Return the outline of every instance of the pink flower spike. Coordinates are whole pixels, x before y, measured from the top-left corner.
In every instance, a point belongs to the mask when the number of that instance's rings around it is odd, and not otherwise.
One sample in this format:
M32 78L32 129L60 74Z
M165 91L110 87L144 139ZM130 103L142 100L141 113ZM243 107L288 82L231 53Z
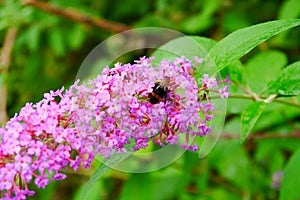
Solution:
M61 172L71 166L75 171L81 166L89 168L97 154L107 158L114 154L147 148L150 142L156 143L162 147L169 144L178 144L184 137L186 141L181 147L187 150L196 151L200 149L192 138L202 137L210 133L213 127L209 123L214 117L215 105L210 99L209 92L217 92L223 98L229 98L228 86L220 89L218 83L230 83L228 75L225 80L218 81L213 77L203 73L199 88L194 78L193 73L198 63L203 62L203 58L194 57L196 64L182 56L172 61L163 61L159 64L154 66L152 62L154 58L143 57L131 64L116 63L113 69L106 68L95 78L79 84L79 79L67 90L62 89L44 94L44 99L35 104L28 103L4 126L0 130L0 155L1 159L0 174L0 188L2 197L9 199L24 199L34 193L27 188L32 181L40 188L45 188L51 180L61 180L67 177Z

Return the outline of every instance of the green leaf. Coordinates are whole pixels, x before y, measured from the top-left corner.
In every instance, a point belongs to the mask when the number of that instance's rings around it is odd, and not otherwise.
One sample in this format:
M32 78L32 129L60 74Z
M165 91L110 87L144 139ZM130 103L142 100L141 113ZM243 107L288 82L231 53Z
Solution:
M161 200L170 199L174 198L178 192L184 190L184 184L189 175L185 172L184 168L179 168L177 169L172 167L168 167L161 170L157 171L153 173L152 174L153 179L152 179L153 187L153 194L152 199L158 200L161 199ZM154 191L165 191L162 193L158 193ZM197 160L195 155L194 159L199 163L199 160ZM184 160L183 156L180 159ZM180 163L177 160L176 163ZM185 153L184 156L186 155Z
M246 73L248 78L248 82L252 91L256 92L256 93L260 92L267 87L267 83L275 79L279 76L281 70L287 63L287 59L285 54L279 51L275 51L272 50L263 52L257 54L246 63Z
M55 53L55 54L60 56L64 54L66 50L65 47L64 34L61 30L57 29L53 29L49 34L49 43L51 46L51 47Z
M142 27L162 27L171 28L175 28L175 24L173 23L169 20L163 16L158 15L160 14L149 13L142 18L133 24L135 28Z
M209 198L203 198L203 200L207 199L211 199L216 200L216 199L231 200L240 200L241 198L242 197L237 194L231 191L230 191L227 189L221 187L217 187L215 188L211 188L209 192ZM201 198L200 200L202 200Z
M139 199L148 200L153 200L151 199L159 200L172 199L182 188L183 177L187 177L183 170L177 169L171 168L173 167L169 167L152 173L134 174L131 174L122 187L122 191L120 193L119 200L141 200ZM163 191L161 192L155 192L157 191Z
M300 1L298 0L288 0L284 1L281 7L280 7L278 19L287 19L296 18L300 16Z
M82 26L80 25L76 25L70 32L70 34L68 38L69 42L69 46L73 49L75 49L79 48L82 44L84 40L86 35L85 36L85 31L84 31Z
M90 178L88 182L85 186L82 193L81 198L81 199L85 199L85 197L87 193L92 187L103 175L104 174L111 168L103 164L101 164L93 174Z
M234 10L234 9L229 12L225 13L224 14L223 20L222 22L222 26L224 30L225 31L229 33L230 33L239 29L247 27L252 25L251 20L250 18L249 20L249 14L245 12L243 11L245 10Z
M215 62L217 66L218 70L220 70L229 64L233 61L241 57L246 54L255 47L273 36L283 31L300 25L300 19L291 19L287 20L279 20L267 22L259 24L238 30L230 34L219 42L210 50L209 55Z
M99 200L99 197L101 194L102 189L101 191L102 187L103 189L102 181L99 181L95 182L95 183L87 193L84 199L85 200ZM84 186L83 186L79 188L78 188L75 193L73 198L71 199L74 200L81 200L82 198L82 196L81 196L83 189L84 191Z
M234 61L220 72L224 76L228 74L230 75L230 80L233 81L237 82L243 85L247 85L246 73L245 69L242 63L238 60ZM232 89L232 86L231 87Z
M287 0L283 2L280 8L278 16L278 19L286 19L299 18L300 14L300 1L298 0ZM298 36L294 37L292 31L287 30L278 35L274 40L272 44L285 48L290 47L295 47L297 46L297 42L294 41L290 36L291 36L294 38L298 38L296 37ZM296 29L295 32L297 32Z
M299 95L300 93L300 61L298 61L288 66L282 70L277 79L270 84L267 91L268 94L276 94L284 96Z
M253 102L246 107L241 116L241 137L240 139L242 143L247 137L250 133L256 122L262 113L265 107L266 103L261 101L259 102Z
M239 144L238 140L227 140L225 141L219 141L218 143L211 153L207 158L210 166L216 168L221 177L225 179L231 183L236 187L245 191L249 190L251 187L251 183L250 179L252 166L248 155L245 149Z
M167 60L172 61L176 58L184 55L187 58L193 60L193 56L203 57L207 55L207 53L213 46L216 42L213 40L208 38L195 36L183 36L185 37L180 37L170 41L155 51L152 55L156 58L154 61L154 66L159 64L162 60Z
M200 46L204 48L204 50L208 51L206 52L210 51L217 42L214 40L209 38L196 36L190 36L190 38L191 38L197 42ZM199 56L198 54L197 56Z
M139 199L148 200L152 200L155 193L153 189L154 184L150 184L153 182L151 174L147 173L143 174L135 174L131 175L129 179L127 180L123 186L122 191L120 195L120 200L129 200L127 199L134 200L141 200Z
M206 29L213 24L212 18L210 18L206 16L201 13L197 14L199 15L195 15L193 16L188 18L184 21L183 22L181 26L182 26L183 31L189 34L195 34Z
M119 154L116 154L109 158L105 162L105 164L102 163L96 170L90 178L88 182L85 186L82 193L81 198L81 199L85 199L85 197L87 194L87 193L98 180L110 169L112 169L108 166L113 166L117 164L126 158L131 154L129 153L123 153Z
M58 187L57 187L59 184L55 182L50 182L47 186L46 188L37 188L34 190L36 194L35 193L35 198L38 199L51 199L51 198L55 192Z
M40 43L41 30L39 24L36 24L32 26L28 29L27 36L27 44L30 50L33 51L37 51L39 47Z
M284 170L283 180L282 181L280 193L280 200L295 200L300 198L300 192L299 188L300 182L300 172L299 168L300 160L300 150L298 150L291 158L287 164Z
M218 9L220 4L220 0L205 0L203 6L202 11L197 14L185 19L181 24L181 26L184 32L191 34L195 34L206 29L212 25L213 25L214 20L213 15L217 10Z

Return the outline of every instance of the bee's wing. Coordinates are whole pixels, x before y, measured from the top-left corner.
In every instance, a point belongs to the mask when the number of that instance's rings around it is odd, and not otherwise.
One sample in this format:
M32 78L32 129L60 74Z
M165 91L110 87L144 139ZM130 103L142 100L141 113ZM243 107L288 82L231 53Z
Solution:
M163 81L166 86L169 86L170 82L170 77L168 76L164 76L164 77Z

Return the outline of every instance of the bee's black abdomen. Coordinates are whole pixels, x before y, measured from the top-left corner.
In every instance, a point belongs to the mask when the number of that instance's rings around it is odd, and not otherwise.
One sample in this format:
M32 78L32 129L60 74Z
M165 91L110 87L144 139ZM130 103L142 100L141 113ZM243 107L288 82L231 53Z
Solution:
M164 88L159 87L159 83L155 83L155 85L153 91L154 93L155 91L155 95L156 93L159 97L164 98L167 96L167 91L164 90Z
M160 102L167 97L167 92L164 88L160 87L160 82L156 82L154 88L153 86L153 91L148 95L149 101L152 104L156 104Z
M149 102L152 104L156 104L160 102L161 101L157 98L151 93L149 93L148 98L149 98Z

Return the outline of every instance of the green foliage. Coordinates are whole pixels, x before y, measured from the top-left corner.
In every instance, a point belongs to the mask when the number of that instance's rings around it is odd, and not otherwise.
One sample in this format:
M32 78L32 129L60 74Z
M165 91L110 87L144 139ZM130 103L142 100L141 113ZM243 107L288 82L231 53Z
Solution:
M285 19L298 18L300 15L300 2L296 0L288 0L284 2L280 9L278 18L281 19Z
M90 178L88 182L84 188L82 192L81 199L84 199L90 192L88 194L88 192L92 187L93 185L97 183L97 182L110 168L110 166L113 166L117 164L130 155L123 153L125 154L117 154L110 158L105 161L105 163L101 163L93 174Z
M214 61L218 69L220 70L233 61L241 57L247 53L262 42L283 31L296 26L300 25L300 20L296 19L292 19L288 20L281 20L268 22L241 29L237 31L232 33L222 40L217 44L210 50L209 55Z
M278 78L269 85L268 89L268 93L273 93L284 96L296 95L300 95L300 61L298 61L288 66L284 69L281 72L278 76Z
M174 59L183 55L188 58L192 60L195 55L199 57L203 57L207 54L208 50L212 48L214 46L215 42L214 40L208 38L195 36L184 36L177 38L163 45L156 50L152 55L156 58L154 62L154 64L158 65L162 60L174 60Z
M242 113L241 118L241 141L243 142L247 137L250 133L256 122L264 110L266 103L264 102L254 102L252 103L246 107Z
M207 1L203 1L202 10L202 12L199 12L199 13L192 16L188 17L182 22L181 26L183 31L190 34L195 34L201 32L206 29L210 27L214 24L214 20L213 15L217 10L220 5L220 0L205 0Z
M286 66L287 62L287 59L285 54L279 51L265 51L257 54L247 62L245 66L246 70L247 77L249 85L252 91L258 93L263 92L264 89L266 89L267 84L278 77L281 69Z
M2 31L11 26L21 26L22 24L30 22L31 20L33 10L32 9L27 7L23 7L19 4L17 0L10 0L12 1L8 1L0 2L0 3L4 5L1 5L0 20L0 31Z
M299 169L300 155L300 151L298 150L291 158L284 169L284 174L282 184L282 191L280 195L280 200L291 200L298 199L300 195L300 191L296 189L295 185L296 186L299 185L300 181L299 177L300 177Z

